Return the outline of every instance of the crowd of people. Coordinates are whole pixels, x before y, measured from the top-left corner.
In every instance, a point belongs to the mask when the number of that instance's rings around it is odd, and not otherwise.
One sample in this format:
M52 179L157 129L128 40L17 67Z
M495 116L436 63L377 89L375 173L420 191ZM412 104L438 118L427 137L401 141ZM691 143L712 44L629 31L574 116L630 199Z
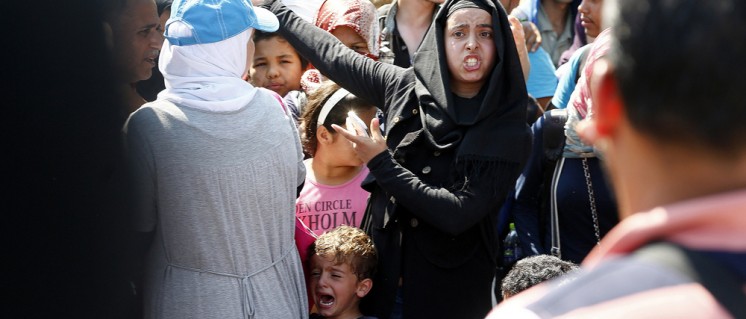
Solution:
M8 69L15 80L8 95L16 132L24 132L15 145L11 207L18 222L9 238L22 238L8 284L15 292L9 314L20 317L135 318L297 318L360 319L441 318L663 317L746 318L746 143L746 111L737 88L746 82L745 47L730 40L746 33L746 4L735 0L692 1L600 0L222 0L86 0L78 6L62 6L38 25L12 37L23 40L56 30L83 35L74 45L47 38L62 49L54 59L40 55L50 44L32 44L15 57L34 58L32 67ZM507 224L513 224L521 245L509 263L503 258ZM69 77L47 85L36 82L41 69ZM27 299L48 301L52 307L25 307ZM87 18L66 24L78 11L88 12ZM26 11L21 4L4 12ZM91 55L92 66L78 60Z

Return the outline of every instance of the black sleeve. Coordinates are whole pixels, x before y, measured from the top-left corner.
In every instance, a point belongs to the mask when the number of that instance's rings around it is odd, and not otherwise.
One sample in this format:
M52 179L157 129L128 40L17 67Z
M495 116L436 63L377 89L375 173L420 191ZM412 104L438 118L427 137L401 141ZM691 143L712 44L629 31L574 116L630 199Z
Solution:
M398 79L405 69L393 65L377 62L346 47L331 34L305 21L294 13L279 1L273 1L268 7L279 19L280 27L278 31L296 50L299 54L305 58L324 75L357 96L375 105L385 111L387 107L385 98L393 94L386 94L392 84L396 83Z
M379 186L394 196L398 204L404 206L416 216L441 231L453 235L457 235L462 233L475 225L492 212L496 214L506 194L495 194L494 180L489 178L482 178L475 182L471 182L465 189L455 191L426 184L417 176L394 160L389 150L376 155L368 164L370 172L374 175ZM499 180L513 180L517 172L517 165L506 164L500 174L508 174L512 179L499 177Z
M544 240L549 240L542 237L543 233L547 235L549 231L541 232L543 218L540 217L541 207L540 201L544 176L543 157L543 128L544 117L540 117L532 126L533 140L532 152L526 165L516 184L514 200L511 213L514 219L516 230L518 234L523 251L526 255L547 254L550 252L544 246Z

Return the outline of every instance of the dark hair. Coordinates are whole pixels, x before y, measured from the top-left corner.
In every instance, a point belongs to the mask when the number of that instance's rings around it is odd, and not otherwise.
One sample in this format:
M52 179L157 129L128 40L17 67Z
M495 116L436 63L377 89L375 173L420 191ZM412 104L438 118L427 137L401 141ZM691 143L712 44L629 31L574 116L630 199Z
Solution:
M529 94L527 101L527 123L530 125L534 123L539 117L541 117L544 111L539 104L538 100Z
M254 31L253 39L255 43L259 41L272 39L273 38L279 38L287 42L281 34L277 32L266 32L258 30ZM295 53L299 58L301 65L302 70L306 70L309 63L307 59L306 59L295 51L295 49L293 46Z
M101 3L101 7L103 15L103 20L111 24L117 22L119 18L122 13L126 8L129 0L107 0L109 1L101 0L97 0Z
M680 0L658 1L624 0L611 2L618 10L609 10L615 41L608 57L614 68L628 119L636 129L659 141L669 143L683 143L704 148L726 156L743 150L746 146L746 107L742 91L746 84L746 47L742 42L746 37L746 2L738 0Z
M551 255L536 255L522 259L515 263L503 280L501 287L503 295L512 296L544 281L562 276L578 268L576 264Z
M159 17L164 11L172 6L173 0L156 0L157 10Z
M317 142L316 135L318 124L318 118L322 108L326 102L340 87L335 83L328 80L310 94L307 103L301 116L301 139L305 153L314 156L317 149ZM375 108L372 104L352 94L348 94L331 109L323 124L329 132L336 135L336 131L332 128L332 124L342 125L346 120L348 111L363 112Z
M310 266L310 260L313 255L318 255L324 258L330 258L337 264L348 264L359 280L372 278L375 273L377 262L377 251L371 238L362 230L358 228L345 225L341 225L333 229L324 233L309 246L308 253Z

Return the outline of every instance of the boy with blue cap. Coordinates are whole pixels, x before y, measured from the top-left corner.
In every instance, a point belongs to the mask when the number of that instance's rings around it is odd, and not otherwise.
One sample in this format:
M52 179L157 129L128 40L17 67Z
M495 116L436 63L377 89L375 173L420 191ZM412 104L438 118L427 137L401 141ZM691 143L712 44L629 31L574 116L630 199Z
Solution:
M171 16L165 27L166 40L161 51L159 67L164 76L166 88L154 102L147 103L131 115L124 128L136 195L133 208L136 230L153 234L145 271L144 318L306 318L308 308L302 267L294 241L294 205L297 186L303 182L305 175L299 138L292 120L273 93L252 86L241 79L252 59L254 48L252 38L254 29L271 32L278 28L278 19L266 10L255 8L246 0L178 0L173 3Z

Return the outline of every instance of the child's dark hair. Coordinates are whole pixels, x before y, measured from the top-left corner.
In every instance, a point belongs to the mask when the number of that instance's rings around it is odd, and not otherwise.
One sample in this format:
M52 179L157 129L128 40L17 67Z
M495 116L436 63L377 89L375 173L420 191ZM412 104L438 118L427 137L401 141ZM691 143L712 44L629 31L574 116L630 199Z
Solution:
M309 263L312 256L316 255L326 258L330 258L337 264L348 264L359 280L372 278L375 273L377 262L377 252L372 240L364 231L358 228L345 225L341 225L321 235L308 249Z
M331 81L327 81L318 88L313 91L308 97L308 101L301 116L301 138L304 150L309 156L314 156L317 149L317 140L316 136L318 125L318 118L323 106L340 87L335 83ZM343 98L332 107L324 121L323 125L331 134L336 134L336 131L332 128L331 124L344 125L348 111L354 111L360 113L370 110L376 107L366 101L350 93Z
M262 40L268 40L277 37L281 39L286 41L282 35L277 32L265 32L258 30L254 30L253 40L255 43ZM301 65L302 70L306 70L309 64L308 60L296 52L296 54L299 58Z
M504 278L501 285L502 291L505 296L512 296L542 282L559 277L563 276L579 268L576 264L561 259L552 255L536 255L522 259L515 263L513 267Z

